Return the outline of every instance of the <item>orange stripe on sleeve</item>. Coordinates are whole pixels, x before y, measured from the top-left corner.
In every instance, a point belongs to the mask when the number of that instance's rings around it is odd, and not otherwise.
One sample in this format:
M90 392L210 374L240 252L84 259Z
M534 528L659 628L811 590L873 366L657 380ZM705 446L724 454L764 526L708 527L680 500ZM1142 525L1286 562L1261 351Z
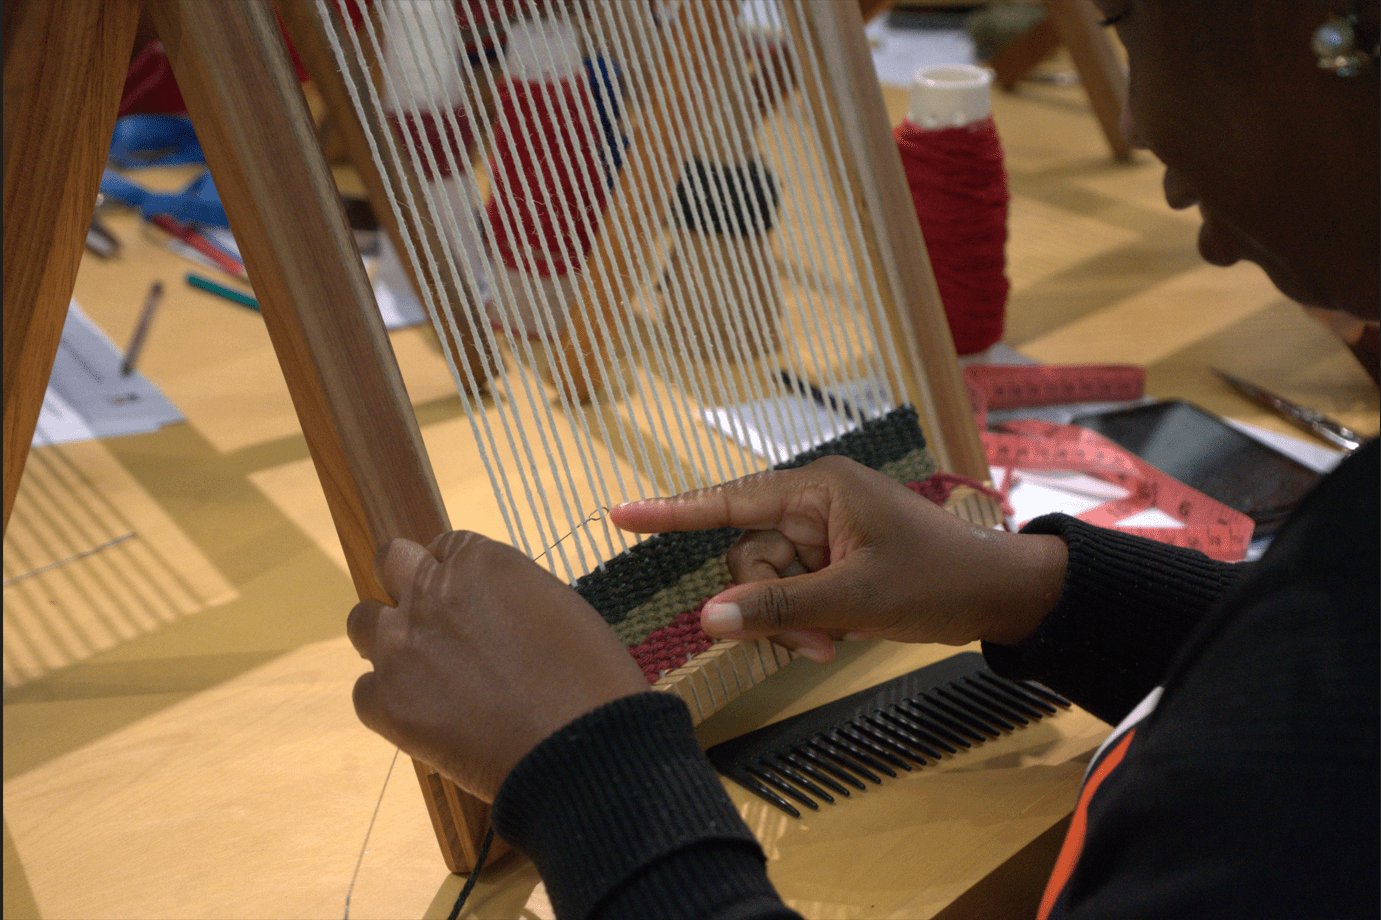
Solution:
M1065 839L1040 904L1037 920L1047 920L1057 899L1067 883L1081 855L1086 834L1088 805L1104 779L1120 764L1135 733L1134 728L1107 754L1085 783L1081 792Z

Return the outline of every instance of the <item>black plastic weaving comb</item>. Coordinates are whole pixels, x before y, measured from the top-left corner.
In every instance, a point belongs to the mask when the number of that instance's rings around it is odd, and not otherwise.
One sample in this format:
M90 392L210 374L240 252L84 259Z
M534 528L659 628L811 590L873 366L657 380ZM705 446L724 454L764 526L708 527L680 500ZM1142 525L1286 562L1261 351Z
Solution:
M817 799L829 803L867 788L865 781L880 785L883 776L894 776L975 746L1070 707L1069 701L1037 683L1005 680L989 671L980 653L965 652L709 748L706 755L721 773L796 818L801 813L788 799L818 811Z

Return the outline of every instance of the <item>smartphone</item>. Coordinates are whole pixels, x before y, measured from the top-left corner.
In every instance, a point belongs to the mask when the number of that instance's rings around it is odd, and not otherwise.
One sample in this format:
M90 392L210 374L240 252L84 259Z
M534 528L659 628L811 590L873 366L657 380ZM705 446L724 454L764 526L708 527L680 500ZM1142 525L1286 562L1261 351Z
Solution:
M1252 518L1257 537L1274 533L1301 499L1323 476L1292 458L1230 426L1216 416L1190 403L1174 400L1147 404L1126 409L1075 416L1072 423L1091 429L1127 449L1161 471Z

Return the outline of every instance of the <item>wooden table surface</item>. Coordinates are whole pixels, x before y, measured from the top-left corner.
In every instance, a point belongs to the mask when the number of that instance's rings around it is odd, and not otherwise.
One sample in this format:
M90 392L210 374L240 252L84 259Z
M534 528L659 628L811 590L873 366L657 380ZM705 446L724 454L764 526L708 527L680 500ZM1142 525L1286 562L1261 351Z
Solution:
M150 281L162 278L169 292L145 347L142 367L188 418L155 434L35 450L5 546L4 635L4 909L7 917L330 917L364 917L445 916L461 882L442 867L409 763L354 719L349 688L363 667L342 633L354 594L259 315L183 286L189 264L161 248L129 215L109 220L127 246L121 260L84 262L75 295L82 307L118 343L128 336ZM1207 370L1219 365L1375 435L1378 392L1342 345L1281 296L1255 267L1211 268L1196 257L1194 213L1171 212L1160 197L1160 170L1146 153L1127 165L1113 163L1077 89L1030 86L994 101L1013 188L1007 343L1041 362L1140 362L1150 395L1184 397L1218 413L1291 434L1295 429L1232 393ZM1088 754L1107 728L1075 711L795 822L734 787L731 792L769 852L772 877L792 904L811 917L932 916L1044 833L1068 813ZM429 335L410 329L393 339L455 523L502 534L488 483L475 460L449 377ZM859 642L827 668L798 660L700 727L706 743L897 674L952 651ZM511 856L487 871L472 901L473 916L548 916L545 894L529 864ZM37 575L9 580L117 539L114 545ZM905 94L889 94L899 118Z

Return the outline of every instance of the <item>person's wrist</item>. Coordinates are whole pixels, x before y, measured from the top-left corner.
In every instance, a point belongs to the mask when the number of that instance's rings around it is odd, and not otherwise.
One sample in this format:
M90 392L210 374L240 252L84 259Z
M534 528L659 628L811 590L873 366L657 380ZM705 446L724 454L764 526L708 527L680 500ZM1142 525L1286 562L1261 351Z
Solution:
M1030 638L1055 607L1061 594L1068 560L1068 547L1060 537L1049 535L1004 534L1001 543L1002 562L995 568L994 592L989 604L985 624L978 637L982 641L1005 646L1016 646Z

